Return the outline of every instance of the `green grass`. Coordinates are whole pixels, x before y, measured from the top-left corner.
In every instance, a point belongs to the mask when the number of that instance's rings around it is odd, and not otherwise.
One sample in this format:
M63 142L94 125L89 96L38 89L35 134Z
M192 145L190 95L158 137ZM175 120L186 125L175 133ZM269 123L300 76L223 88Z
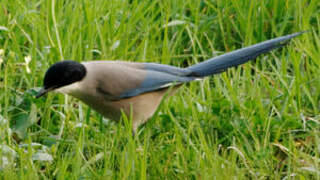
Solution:
M36 0L22 1L0 0L0 49L4 51L0 56L0 174L1 179L229 179L320 179L320 31L320 2L315 0L221 1L180 0L166 1L110 0L106 1ZM62 59L71 59L79 61L109 59L142 62L154 62L179 66L183 67L229 51L279 36L301 31L312 31L293 40L287 47L262 56L255 61L199 82L190 83L182 87L176 95L163 102L157 115L144 126L140 127L137 137L132 138L129 124L125 117L119 125L107 120L75 99L63 95L51 94L44 98L34 99L34 90L42 85L42 79L47 68L52 64ZM30 63L26 65L25 60L28 56L32 57Z

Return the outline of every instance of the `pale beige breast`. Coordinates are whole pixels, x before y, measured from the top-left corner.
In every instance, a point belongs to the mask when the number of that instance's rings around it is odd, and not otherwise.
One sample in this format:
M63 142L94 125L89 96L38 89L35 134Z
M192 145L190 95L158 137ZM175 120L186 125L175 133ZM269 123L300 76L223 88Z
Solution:
M161 90L153 92L145 93L134 97L123 99L116 101L106 101L105 99L88 95L84 96L76 96L76 97L107 118L112 120L117 121L121 118L123 112L128 118L132 117L132 124L134 132L141 124L146 122L150 118L151 118L157 109L168 89L163 89L165 90ZM169 96L173 95L180 86L172 88L168 95Z

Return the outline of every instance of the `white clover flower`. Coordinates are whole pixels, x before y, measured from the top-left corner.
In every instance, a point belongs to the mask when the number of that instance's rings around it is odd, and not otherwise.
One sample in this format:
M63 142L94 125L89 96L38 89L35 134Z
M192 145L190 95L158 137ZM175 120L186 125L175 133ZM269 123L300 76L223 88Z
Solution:
M0 66L3 62L4 49L0 49Z
M27 73L30 74L31 72L30 67L29 69L29 64L31 61L31 56L29 55L24 57L26 69Z

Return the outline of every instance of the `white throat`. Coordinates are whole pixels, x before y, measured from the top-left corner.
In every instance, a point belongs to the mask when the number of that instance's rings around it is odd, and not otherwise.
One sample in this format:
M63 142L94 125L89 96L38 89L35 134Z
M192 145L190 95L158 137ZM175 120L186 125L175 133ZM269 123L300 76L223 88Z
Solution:
M77 82L73 83L69 85L64 86L54 90L56 92L67 94L71 94L70 95L76 92L80 89L80 82Z

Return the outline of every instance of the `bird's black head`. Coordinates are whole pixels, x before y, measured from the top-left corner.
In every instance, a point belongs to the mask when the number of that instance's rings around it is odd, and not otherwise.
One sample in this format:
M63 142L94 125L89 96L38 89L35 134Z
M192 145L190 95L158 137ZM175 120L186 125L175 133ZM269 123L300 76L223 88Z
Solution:
M48 92L53 90L73 83L81 80L85 77L86 73L86 69L85 69L84 65L81 64L77 62L69 60L64 60L66 61L61 61L54 64L49 68L45 74L44 80L43 83L44 86L42 90L40 90L40 91L36 97L40 97L44 95Z

